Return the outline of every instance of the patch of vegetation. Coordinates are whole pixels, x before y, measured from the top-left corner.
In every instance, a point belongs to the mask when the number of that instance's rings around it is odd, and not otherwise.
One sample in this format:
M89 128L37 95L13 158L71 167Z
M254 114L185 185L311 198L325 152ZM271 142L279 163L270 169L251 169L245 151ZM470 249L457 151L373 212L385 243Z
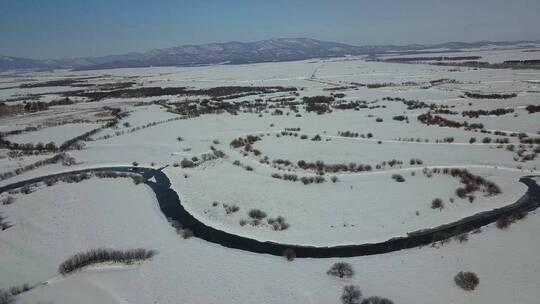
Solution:
M360 304L361 302L362 294L358 286L354 285L348 285L343 287L343 291L340 299L343 304Z
M454 281L456 285L463 289L467 291L471 291L473 290L477 287L479 283L479 279L477 275L475 273L471 272L464 272L460 271L454 278Z
M405 180L405 179L402 175L398 174L393 174L392 176L392 180L393 179L397 182L404 182Z
M58 272L63 275L66 275L90 265L108 262L127 264L132 264L135 262L149 259L155 255L156 251L139 248L140 249L119 250L101 248L97 249L93 249L85 252L78 253L70 257L59 266Z
M248 212L248 216L253 219L260 220L268 216L267 215L264 211L263 211L259 209L252 209Z

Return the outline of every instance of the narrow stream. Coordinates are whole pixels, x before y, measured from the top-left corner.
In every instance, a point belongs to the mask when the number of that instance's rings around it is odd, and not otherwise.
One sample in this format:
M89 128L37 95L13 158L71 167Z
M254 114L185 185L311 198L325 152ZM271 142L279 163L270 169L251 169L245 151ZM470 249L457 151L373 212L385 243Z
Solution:
M193 231L195 237L230 248L238 249L256 253L261 253L282 256L287 249L293 250L297 258L316 258L349 257L379 254L426 245L464 233L468 232L494 222L501 217L517 212L534 210L540 206L540 186L529 176L524 176L519 180L528 187L527 192L515 203L496 209L475 214L452 223L433 228L412 232L406 236L393 238L382 242L353 245L349 245L326 247L304 246L271 242L265 242L225 232L206 225L198 220L185 210L176 192L172 189L170 180L160 169L127 167L109 167L72 171L67 173L79 173L101 171L134 172L140 173L145 177L145 182L154 192L160 207L165 216L178 221L185 227ZM0 193L45 180L51 177L59 176L65 173L35 178L0 187ZM152 177L156 181L151 181Z

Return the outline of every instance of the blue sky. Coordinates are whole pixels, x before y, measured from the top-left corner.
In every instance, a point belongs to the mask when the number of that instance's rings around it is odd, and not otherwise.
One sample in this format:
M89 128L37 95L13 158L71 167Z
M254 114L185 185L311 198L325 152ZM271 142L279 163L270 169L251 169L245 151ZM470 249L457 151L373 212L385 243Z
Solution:
M356 45L426 43L457 41L540 39L540 0L445 0L326 0L287 0L259 1L225 0L221 1L207 0L189 1L175 0L46 0L0 0L0 54L22 57L39 58L49 58L108 55L188 44L233 41L250 41L281 37L304 37L348 43Z

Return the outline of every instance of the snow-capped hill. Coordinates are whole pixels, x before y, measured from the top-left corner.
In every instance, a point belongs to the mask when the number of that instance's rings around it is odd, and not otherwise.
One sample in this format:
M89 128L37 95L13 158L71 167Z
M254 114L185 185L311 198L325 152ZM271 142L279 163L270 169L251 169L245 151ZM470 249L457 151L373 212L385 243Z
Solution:
M197 45L187 45L153 50L143 53L132 53L99 57L68 58L62 59L38 60L6 56L0 57L0 70L18 69L61 68L70 68L91 70L96 69L159 66L177 66L219 64L225 63L234 64L283 61L298 60L317 58L341 57L348 55L367 55L403 52L418 52L422 50L444 49L449 50L460 50L484 47L521 47L533 45L538 46L539 41L495 42L486 41L469 43L459 42L452 42L440 44L412 44L403 46L391 45L356 46L340 43L324 41L306 38L276 38L252 42L243 42L233 41L222 43L212 43Z

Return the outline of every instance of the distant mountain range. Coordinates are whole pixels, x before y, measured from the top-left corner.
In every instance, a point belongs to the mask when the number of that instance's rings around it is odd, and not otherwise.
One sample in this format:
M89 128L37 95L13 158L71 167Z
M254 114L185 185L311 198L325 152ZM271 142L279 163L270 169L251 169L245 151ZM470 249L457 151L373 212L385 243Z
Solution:
M454 42L439 44L415 44L402 46L392 45L356 46L339 43L323 41L305 38L279 38L245 43L239 42L214 43L198 45L190 45L153 50L143 53L132 53L99 57L93 57L41 60L4 56L0 56L0 70L27 69L46 69L69 68L80 70L159 66L186 66L216 64L239 64L265 62L300 60L315 58L321 58L340 57L348 55L378 55L391 52L406 53L413 53L423 50L432 50L429 52L439 52L445 50L455 51L465 49L493 46L504 47L518 44L522 47L527 47L527 43L537 48L539 41L494 42L486 41L469 43L459 42Z

